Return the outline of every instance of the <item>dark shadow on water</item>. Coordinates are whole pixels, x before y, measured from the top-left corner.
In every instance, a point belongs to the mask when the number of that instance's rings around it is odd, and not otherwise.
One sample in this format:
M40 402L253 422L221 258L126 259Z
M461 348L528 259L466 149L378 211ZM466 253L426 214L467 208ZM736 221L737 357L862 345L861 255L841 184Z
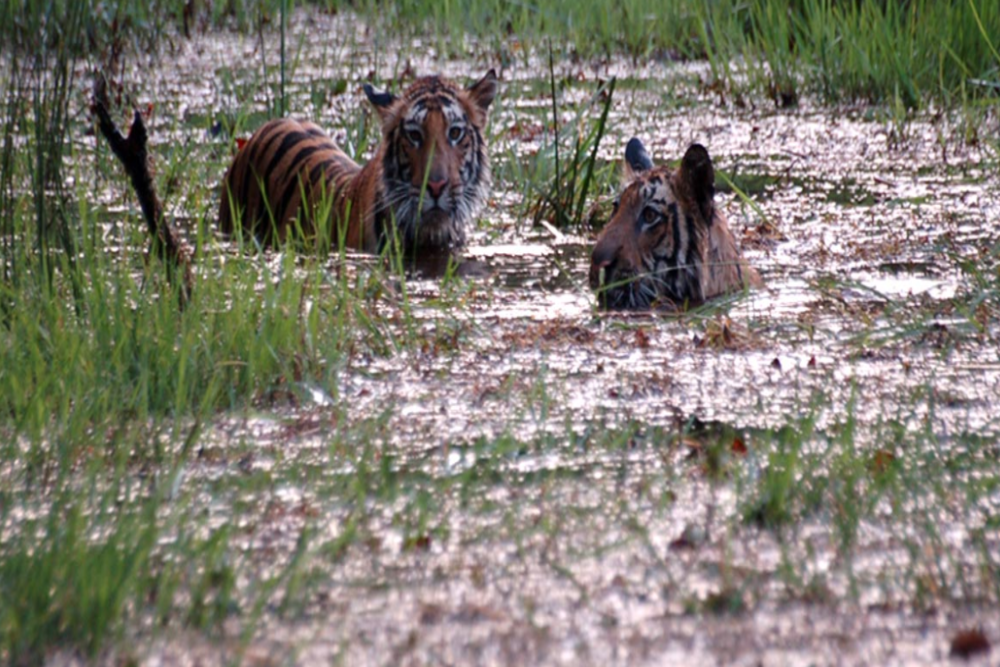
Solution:
M466 278L483 278L491 275L494 271L485 261L464 258L452 252L444 250L440 251L421 252L406 260L405 266L407 273L410 277L421 279L440 279L448 275Z

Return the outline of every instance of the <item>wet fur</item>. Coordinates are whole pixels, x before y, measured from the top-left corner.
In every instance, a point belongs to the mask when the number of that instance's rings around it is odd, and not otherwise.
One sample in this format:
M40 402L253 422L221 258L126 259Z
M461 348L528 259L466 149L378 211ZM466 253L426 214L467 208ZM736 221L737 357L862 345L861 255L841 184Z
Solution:
M714 206L714 171L707 149L695 143L688 149L678 169L654 165L639 140L633 138L626 149L626 177L628 182L617 202L612 217L598 238L592 253L590 273L590 285L598 292L602 305L610 309L643 309L658 305L681 307L696 305L719 295L763 284L759 275L742 257L724 214Z
M466 90L439 76L419 78L398 97L365 86L366 94L381 118L382 139L373 158L363 166L356 164L315 124L287 119L272 120L257 131L237 155L224 178L219 213L220 230L233 234L237 216L242 220L243 228L264 243L283 240L298 227L307 238L323 235L335 244L341 236L347 247L376 253L395 229L405 248L450 248L464 245L467 227L483 204L490 188L490 165L483 135L489 106L498 88L493 70Z

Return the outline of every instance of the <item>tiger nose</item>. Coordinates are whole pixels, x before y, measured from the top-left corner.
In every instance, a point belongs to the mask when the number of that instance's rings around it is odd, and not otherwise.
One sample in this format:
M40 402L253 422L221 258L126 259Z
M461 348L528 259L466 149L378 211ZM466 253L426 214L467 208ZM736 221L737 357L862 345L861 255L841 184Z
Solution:
M428 180L427 185L427 189L431 196L436 199L440 197L448 183L447 179L441 179L439 180Z
M589 275L589 282L592 290L598 290L601 286L601 271L605 271L605 279L610 278L606 275L615 262L618 253L618 249L613 247L609 244L603 244L598 242L593 251L591 259L591 265Z

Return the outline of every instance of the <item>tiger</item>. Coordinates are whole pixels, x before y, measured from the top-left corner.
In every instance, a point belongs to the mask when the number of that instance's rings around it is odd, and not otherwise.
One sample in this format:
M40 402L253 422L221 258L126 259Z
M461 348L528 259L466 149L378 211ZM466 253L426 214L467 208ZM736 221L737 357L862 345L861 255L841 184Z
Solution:
M645 309L655 306L682 308L698 305L718 295L764 284L759 274L742 256L724 214L714 203L714 168L707 149L698 143L689 146L678 169L654 165L641 140L632 137L625 149L625 187L615 202L610 220L599 235L591 254L589 282L603 307L610 310Z
M498 90L497 77L493 69L466 89L437 74L417 79L398 96L364 85L363 90L381 120L381 141L374 155L363 167L357 164L314 123L284 118L273 120L261 127L238 151L223 180L218 222L222 234L232 236L239 219L243 230L265 245L285 241L292 232L311 239L323 235L334 243L341 239L348 248L376 254L396 236L404 249L457 249L466 243L466 229L487 199L491 181L490 163L484 135L489 108Z

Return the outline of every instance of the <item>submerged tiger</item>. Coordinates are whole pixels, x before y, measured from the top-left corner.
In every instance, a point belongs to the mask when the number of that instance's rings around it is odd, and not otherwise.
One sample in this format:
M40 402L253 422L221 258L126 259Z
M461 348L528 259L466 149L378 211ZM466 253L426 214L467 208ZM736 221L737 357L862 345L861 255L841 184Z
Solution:
M273 120L261 127L238 152L223 181L219 214L220 231L233 234L236 218L242 221L242 229L264 243L282 241L299 228L305 237L324 236L335 243L341 238L347 247L375 253L396 233L405 248L455 248L465 243L466 229L484 203L490 188L490 165L484 135L488 109L498 90L495 72L491 69L482 79L464 89L446 78L430 75L416 80L399 97L364 86L365 94L381 119L382 139L373 158L363 166L358 165L315 124L288 119Z
M691 144L677 169L654 165L641 141L632 137L625 150L626 187L615 203L612 217L598 238L592 253L589 280L603 307L611 309L644 309L656 305L683 307L699 304L712 297L762 284L760 276L743 258L723 213L714 204L714 169L707 150L701 144Z

